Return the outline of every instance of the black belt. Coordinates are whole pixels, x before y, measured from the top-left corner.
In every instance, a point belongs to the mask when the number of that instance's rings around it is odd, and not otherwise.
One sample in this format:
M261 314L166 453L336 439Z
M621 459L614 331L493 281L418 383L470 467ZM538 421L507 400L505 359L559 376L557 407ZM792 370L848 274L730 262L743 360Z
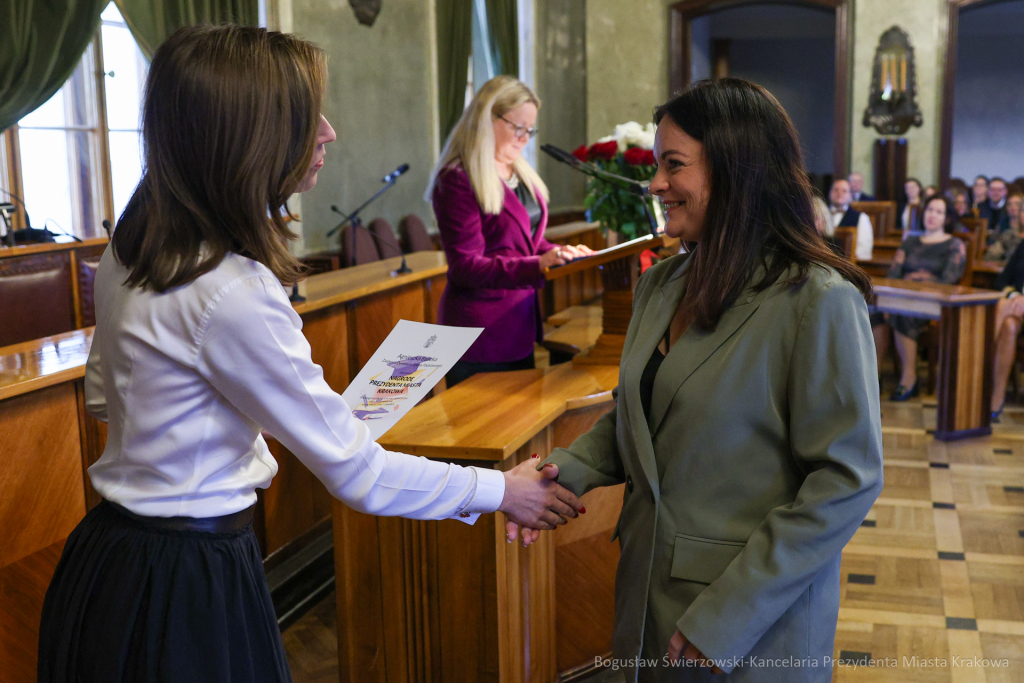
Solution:
M155 517L138 515L115 503L105 500L116 512L153 528L163 530L190 531L221 533L237 531L243 529L253 521L255 505L235 513L218 517L198 518L180 516L174 517Z

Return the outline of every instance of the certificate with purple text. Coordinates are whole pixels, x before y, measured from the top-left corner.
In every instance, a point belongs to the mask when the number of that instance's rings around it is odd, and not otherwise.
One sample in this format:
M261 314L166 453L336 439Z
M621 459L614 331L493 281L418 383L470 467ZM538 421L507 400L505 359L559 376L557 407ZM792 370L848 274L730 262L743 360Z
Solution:
M374 439L378 439L424 398L471 346L482 332L483 328L455 327L400 320L342 395L356 418L366 423Z

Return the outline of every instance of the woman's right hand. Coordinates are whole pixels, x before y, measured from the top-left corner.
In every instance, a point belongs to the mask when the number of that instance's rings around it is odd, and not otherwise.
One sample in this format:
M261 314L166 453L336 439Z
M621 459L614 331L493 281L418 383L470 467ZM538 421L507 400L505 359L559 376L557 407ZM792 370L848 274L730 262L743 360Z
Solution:
M582 505L576 496L555 481L558 475L557 464L546 465L539 470L536 466L537 461L528 459L505 473L505 494L499 510L505 514L508 520L526 528L549 530L567 522L566 518L576 518Z
M542 270L552 267L564 265L566 262L561 255L561 246L550 250L539 257L540 259L539 263Z

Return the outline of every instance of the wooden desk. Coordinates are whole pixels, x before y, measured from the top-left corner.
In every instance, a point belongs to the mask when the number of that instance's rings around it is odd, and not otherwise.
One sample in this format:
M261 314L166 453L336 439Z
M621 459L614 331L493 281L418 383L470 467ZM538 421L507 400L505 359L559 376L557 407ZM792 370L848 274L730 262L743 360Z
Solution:
M997 292L958 286L880 278L872 280L876 297L875 310L939 320L939 374L937 388L938 410L935 438L946 441L991 434L990 405L992 390L992 350L994 335L995 306L1001 295Z
M0 498L0 683L21 683L35 678L39 616L43 597L68 534L98 499L84 471L102 455L107 427L87 414L84 405L84 371L92 339L92 328L0 348L0 485L4 493ZM434 322L446 275L443 253L423 252L406 257L414 273L390 278L399 258L312 277L302 287L310 299L295 308L301 313L314 360L323 368L326 382L337 391L342 391L399 319ZM270 488L259 492L255 527L269 573L330 531L332 498L310 472L276 441L269 441L280 468Z
M597 268L590 268L561 279L547 281L542 297L543 311L545 316L553 315L569 307L588 303L594 300L602 294L601 280ZM600 224L576 221L545 229L545 238L552 243L566 245L585 245L596 251L607 247L607 240L601 232Z
M504 682L553 681L558 672L589 663L610 650L618 546L608 542L621 506L622 487L593 491L583 499L589 512L553 533L543 533L539 542L528 549L506 542L503 515L482 515L473 527L454 521L427 522L362 515L335 501L334 518L340 680ZM536 453L544 458L554 447L567 446L613 406L611 390L617 383L617 366L563 364L551 369L477 375L419 406L379 440L386 448L465 465L508 469Z
M975 287L985 289L995 289L995 279L1003 271L1003 264L990 261L976 260L973 268L972 283Z

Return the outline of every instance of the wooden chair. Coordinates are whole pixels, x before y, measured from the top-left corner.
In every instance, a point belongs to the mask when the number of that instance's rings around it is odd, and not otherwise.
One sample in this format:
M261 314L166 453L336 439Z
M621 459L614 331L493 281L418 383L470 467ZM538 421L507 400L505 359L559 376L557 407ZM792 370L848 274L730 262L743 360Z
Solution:
M875 239L881 239L900 236L900 231L896 226L896 215L897 207L894 201L872 201L870 202L851 202L850 207L857 211L867 214L872 224Z
M376 218L369 224L369 229L377 238L377 247L380 254L383 259L399 256L403 253L402 249L389 222L383 218Z
M431 251L435 250L435 246L423 222L418 216L410 214L402 218L399 224L399 230L401 237L403 250L407 253L422 251Z
M375 240L366 230L360 229L351 232L351 226L342 233L341 240L342 268L351 265L360 265L377 261L381 259ZM351 252L354 235L355 246L354 257Z
M988 223L987 219L981 218L961 218L959 222L973 234L977 235L974 255L977 260L982 260L987 247L988 235Z
M837 227L835 230L831 240L837 250L849 260L856 264L856 235L857 229L854 227Z

